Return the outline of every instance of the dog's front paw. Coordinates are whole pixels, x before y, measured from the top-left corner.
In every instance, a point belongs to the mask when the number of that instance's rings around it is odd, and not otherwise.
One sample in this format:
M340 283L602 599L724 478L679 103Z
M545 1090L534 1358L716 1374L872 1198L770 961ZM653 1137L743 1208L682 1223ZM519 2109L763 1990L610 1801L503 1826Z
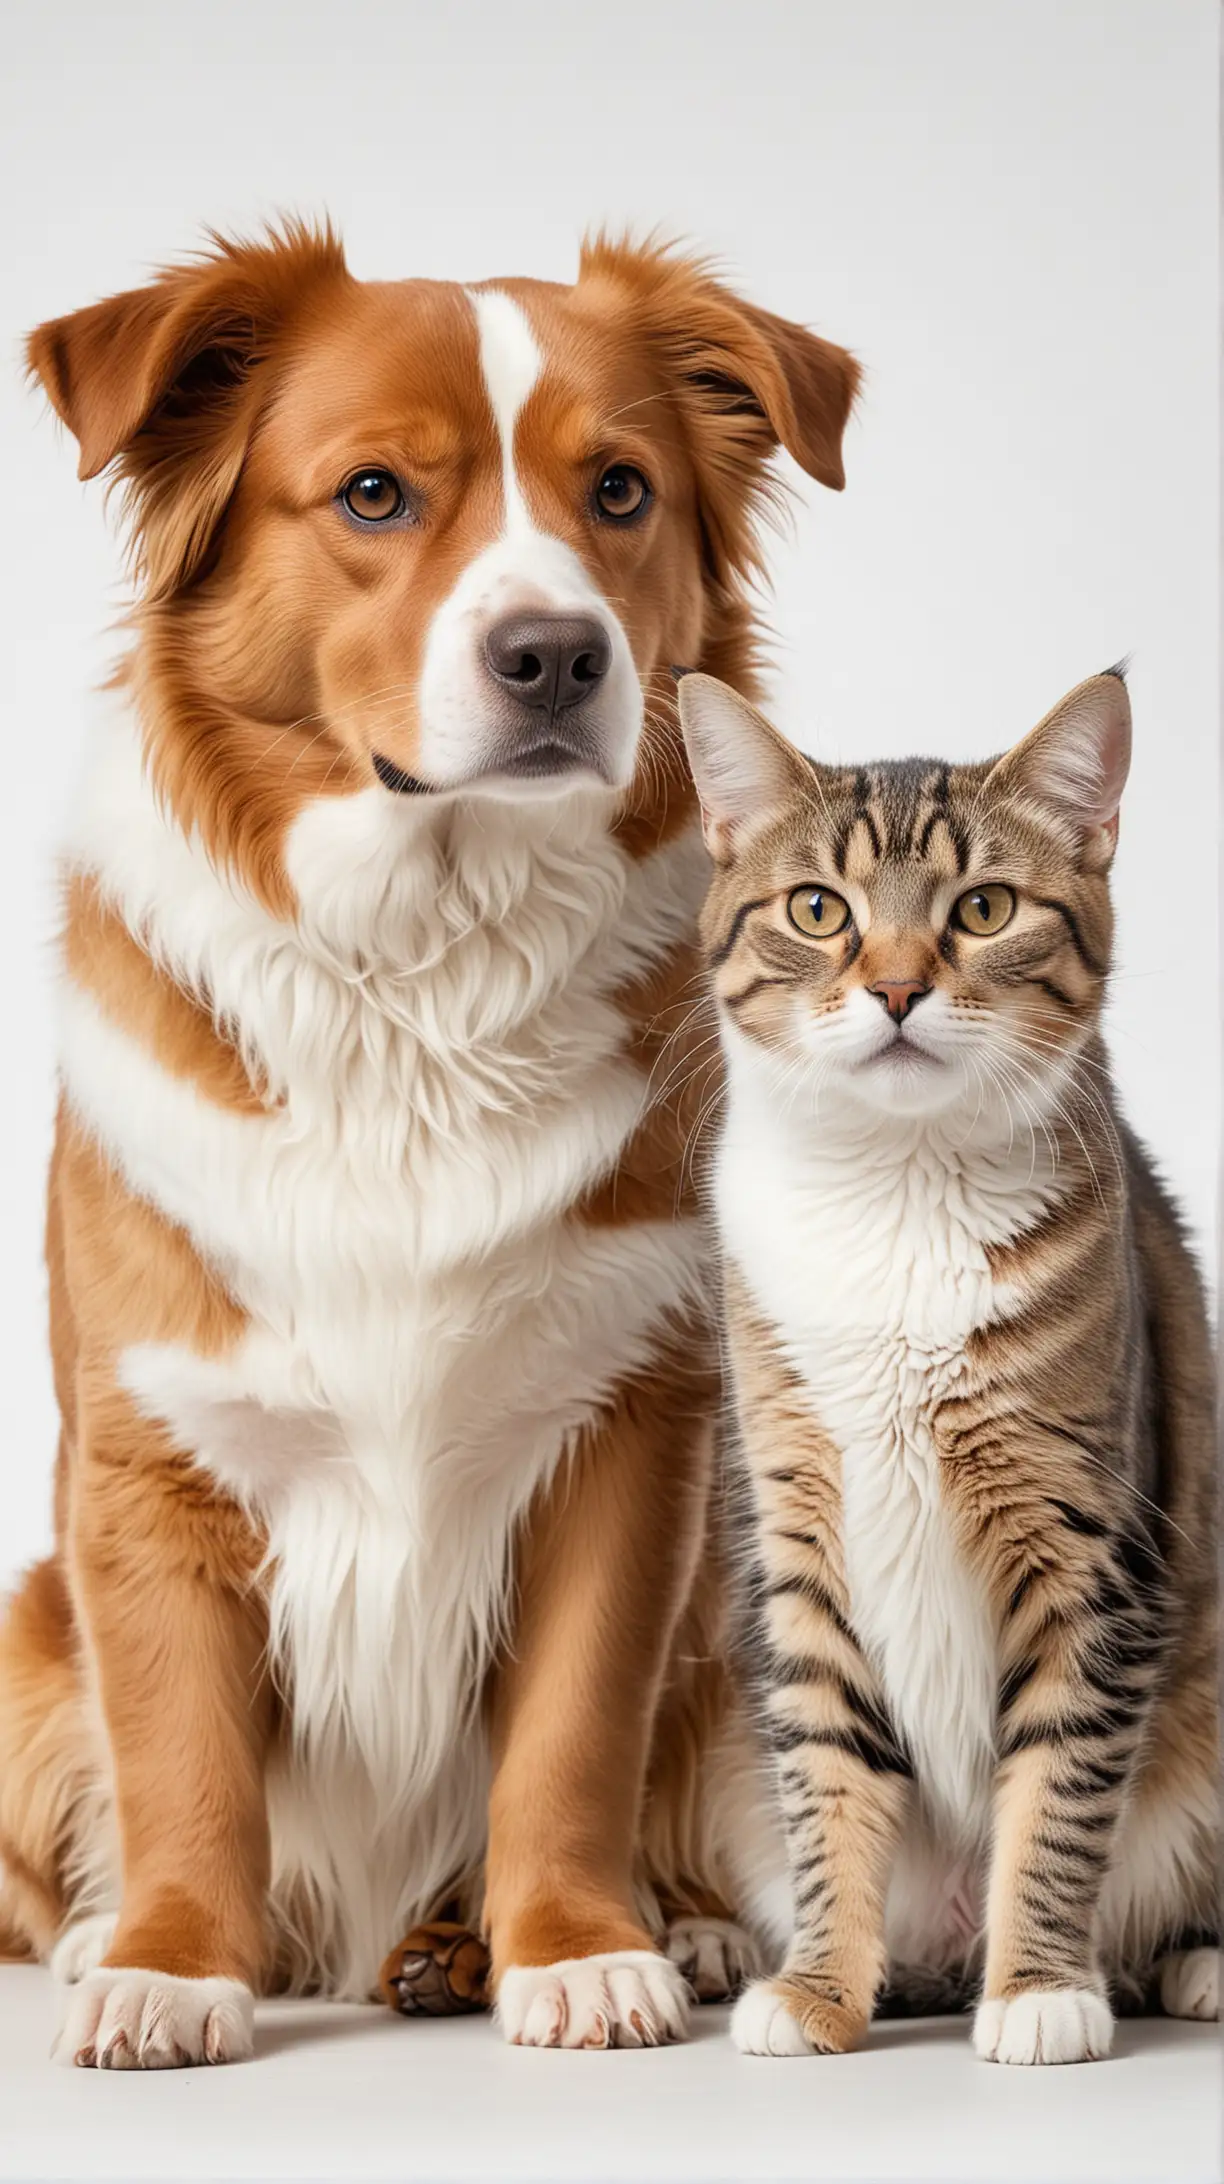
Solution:
M554 2048L597 2049L658 2046L686 2036L689 2002L687 1983L676 1965L654 1951L627 1950L565 1961L542 1967L510 1967L501 1978L497 1999L498 2017L507 2040L514 2045Z
M253 2053L253 1998L249 1989L229 1978L185 1978L137 1969L102 1967L86 1975L71 1991L53 2056L59 2062L80 2067L119 2070L159 2069L245 2060Z
M1218 1948L1204 1947L1170 1953L1160 1962L1158 1983L1160 2003L1165 2014L1175 2018L1215 2021L1219 2015L1220 1969L1221 1953Z
M719 2002L733 1998L759 1969L759 1958L755 1943L743 1928L729 1921L717 1918L695 1916L678 1919L669 1928L665 1942L667 1956L678 1967L699 2002Z
M1106 2057L1112 2044L1113 2018L1108 2003L1092 1990L1027 1991L1007 1999L986 1999L977 2006L973 2030L973 2045L979 2058L1012 2065L1074 2063Z

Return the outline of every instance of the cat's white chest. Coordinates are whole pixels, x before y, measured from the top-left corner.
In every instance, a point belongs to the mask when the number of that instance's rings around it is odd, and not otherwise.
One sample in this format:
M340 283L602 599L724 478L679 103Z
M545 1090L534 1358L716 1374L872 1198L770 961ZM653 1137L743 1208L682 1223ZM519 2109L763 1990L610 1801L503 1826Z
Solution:
M880 1145L829 1148L746 1111L733 1100L719 1165L718 1203L724 1242L807 1391L814 1416L842 1453L843 1545L852 1622L913 1761L923 1799L943 1828L972 1839L984 1826L993 1753L997 1676L996 1631L984 1588L955 1535L932 1425L940 1406L960 1390L969 1336L1009 1307L994 1281L986 1247L1008 1226L1006 1179L991 1165L984 1184L963 1164L921 1145L899 1160Z

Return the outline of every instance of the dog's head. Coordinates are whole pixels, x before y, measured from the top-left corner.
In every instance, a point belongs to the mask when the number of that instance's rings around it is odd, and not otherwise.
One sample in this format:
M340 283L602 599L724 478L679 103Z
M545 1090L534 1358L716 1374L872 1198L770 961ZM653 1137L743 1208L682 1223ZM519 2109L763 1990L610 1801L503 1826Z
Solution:
M639 767L643 720L665 706L669 663L728 665L717 644L748 629L742 590L754 564L754 523L779 443L826 486L842 486L841 441L858 374L848 353L735 297L700 265L664 249L595 241L572 288L519 279L475 286L355 280L334 237L293 225L257 244L226 243L134 290L40 327L29 340L30 365L79 443L83 478L112 467L124 484L145 605L143 629L160 662L163 703L182 702L189 748L158 756L185 795L212 766L290 814L305 797L372 790L411 799L558 797L585 783L624 793Z

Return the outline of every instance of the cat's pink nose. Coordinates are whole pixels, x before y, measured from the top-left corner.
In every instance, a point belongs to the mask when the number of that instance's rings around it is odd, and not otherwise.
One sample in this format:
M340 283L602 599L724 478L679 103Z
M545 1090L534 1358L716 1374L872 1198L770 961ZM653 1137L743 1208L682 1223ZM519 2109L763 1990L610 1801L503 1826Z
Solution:
M892 1017L900 1023L919 999L931 990L929 985L920 981L880 980L871 986L870 991L879 998Z

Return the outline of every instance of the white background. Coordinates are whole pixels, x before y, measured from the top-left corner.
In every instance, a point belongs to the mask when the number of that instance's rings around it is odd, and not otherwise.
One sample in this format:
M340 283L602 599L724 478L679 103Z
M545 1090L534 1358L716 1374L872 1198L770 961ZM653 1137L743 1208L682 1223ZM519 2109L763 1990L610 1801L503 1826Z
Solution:
M461 0L350 0L332 7L27 0L7 17L4 152L3 590L9 689L0 810L4 1127L0 1137L0 1326L4 1331L0 1582L46 1540L54 1424L45 1354L40 1196L54 1094L49 1010L55 826L88 730L88 692L115 644L104 632L124 596L100 488L75 483L75 457L18 378L21 331L139 277L150 263L192 246L203 223L246 229L281 207L334 214L359 275L571 277L583 227L605 221L681 233L722 254L748 294L857 348L870 370L841 500L805 486L775 558L779 720L802 742L829 755L984 754L1017 738L1069 685L1130 650L1138 742L1117 870L1121 923L1113 1041L1125 1103L1208 1239L1215 1191L1217 544L1216 12L1212 0L663 0L600 9L578 0L481 8Z

